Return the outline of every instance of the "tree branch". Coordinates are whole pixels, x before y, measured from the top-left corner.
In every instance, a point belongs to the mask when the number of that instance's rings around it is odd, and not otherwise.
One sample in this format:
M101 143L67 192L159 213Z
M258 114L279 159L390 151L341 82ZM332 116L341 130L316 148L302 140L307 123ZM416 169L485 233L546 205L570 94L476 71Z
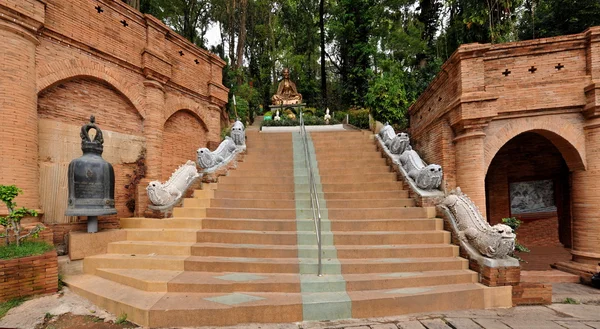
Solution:
M325 53L326 54L330 61L335 67L338 71L339 72L341 72L341 68L339 66L330 55L326 50Z

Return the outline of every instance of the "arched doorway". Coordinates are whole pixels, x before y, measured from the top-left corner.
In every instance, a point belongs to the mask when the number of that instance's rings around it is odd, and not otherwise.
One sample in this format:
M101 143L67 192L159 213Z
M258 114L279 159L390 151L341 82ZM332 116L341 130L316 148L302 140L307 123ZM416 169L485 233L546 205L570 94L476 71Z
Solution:
M520 243L531 249L531 253L522 253L518 254L526 261L522 265L523 270L550 270L550 264L570 260L571 234L571 203L570 170L559 149L547 138L537 132L525 132L514 137L501 147L494 157L488 169L485 180L487 217L490 224L501 223L503 218L514 217L520 219L523 223L517 232L517 238Z

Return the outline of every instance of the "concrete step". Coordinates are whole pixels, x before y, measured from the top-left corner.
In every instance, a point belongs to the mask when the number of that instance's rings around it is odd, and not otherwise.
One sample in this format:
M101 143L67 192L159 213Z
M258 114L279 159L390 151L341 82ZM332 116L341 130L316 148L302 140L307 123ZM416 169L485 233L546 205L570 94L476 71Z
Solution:
M367 174L356 171L355 173L344 175L321 175L320 180L322 184L333 184L341 182L366 183L377 183L392 182L397 180L397 174L391 172L372 174ZM273 175L275 176L263 177L238 177L226 176L220 178L220 184L238 184L242 185L253 184L288 184L308 183L309 179L308 175L287 176Z
M393 200L408 199L408 190L397 190L395 191L370 191L348 192L349 191L336 192L318 193L319 198L326 198L327 201L334 200ZM297 197L300 199L309 199L309 195L308 191L303 193L287 192L250 191L229 191L217 190L215 193L215 199L256 199L289 200L293 200Z
M379 191L398 191L403 189L403 186L401 182L393 181L381 182L377 184L357 183L330 183L316 184L317 188L321 188L325 193L330 192L356 192ZM233 184L226 182L219 183L219 191L242 191L265 192L285 192L292 193L298 191L309 191L309 184Z
M183 228L179 229L173 228L126 228L128 242L129 241L154 241L177 242L196 242L198 229L187 229Z
M352 246L348 245L344 246L323 246L322 253L323 258L357 259L392 258L416 258L439 257L454 257L458 256L458 246L442 244L422 244L418 245L370 245ZM191 246L191 255L196 256L233 257L262 258L297 258L299 254L308 258L318 258L318 249L316 245L306 245L302 246L286 245L260 245L238 244L202 243L198 243Z
M406 232L413 231L442 230L443 226L443 220L436 218L407 218L403 219L382 219L354 220L350 219L344 220L328 221L322 220L322 231L358 232L363 231L402 231ZM209 218L203 219L202 225L204 229L242 230L261 231L314 231L314 221L312 215L303 220L299 220L292 218L285 219L257 218L250 219L246 218Z
M146 229L193 229L198 230L202 228L202 219L192 218L166 218L162 219L152 218L140 218L132 217L130 218L121 218L121 227L125 229L133 228Z
M383 165L386 166L386 159L382 157L378 157L374 158L367 158L363 159L359 158L354 158L350 160L337 158L335 159L329 159L321 160L317 159L319 168L354 168L363 170L363 171L373 166ZM260 170L261 168L265 170L293 170L294 163L293 159L286 161L273 161L266 157L261 158L257 158L251 161L245 161L239 165L240 169L249 170ZM305 162L303 157L302 160L297 162L299 166L304 166Z
M227 177L270 177L274 176L287 177L294 177L294 170L278 170L276 173L263 170L246 170L241 167L235 170L230 171ZM319 168L319 172L322 177L326 175L360 175L365 173L354 168L337 168L335 171L331 170L327 170L327 168ZM370 167L368 173L373 175L386 174L391 172L389 167L382 164L381 166Z
M410 231L406 232L398 231L390 231L386 232L382 231L346 232L335 232L335 237L329 232L322 232L322 241L323 245L365 245L420 244L432 244L449 243L450 239L450 233L445 231ZM316 245L316 238L314 232L306 231L262 231L240 230L205 229L197 232L197 242L203 242L245 244L286 245Z
M89 274L95 274L98 268L140 269L151 270L163 270L184 271L184 261L191 256L171 255L149 255L127 254L102 254L84 258L83 265L84 273Z
M284 200L260 199L213 199L210 203L211 207L222 208L266 208L277 209L294 208L297 204L302 208L308 208L311 206L310 199ZM365 208L370 207L377 208L400 207L412 207L415 203L413 199L398 199L396 200L332 200L326 201L326 205L332 209L339 208ZM320 199L324 205L325 201Z
M191 247L196 243L190 242L175 242L153 241L120 241L118 242L113 242L108 244L108 248L107 250L109 254L150 255L166 255L187 256L191 255Z
M143 291L203 293L265 292L299 293L301 276L303 285L310 286L315 290L320 288L324 291L332 292L359 291L408 288L470 283L476 282L477 274L469 270L457 270L404 273L348 274L343 277L337 276L318 278L317 276L281 273L198 272L147 270L110 269L97 269L97 276Z
M303 315L303 306L330 314L330 319L351 316L355 318L394 315L422 312L499 307L510 307L510 287L486 288L478 284L470 283L454 284L413 288L403 288L363 291L350 291L345 298L340 298L339 293L333 292L318 293L303 302L302 294L285 292L252 292L245 294L170 292L148 292L96 276L82 275L66 278L66 282L72 290L114 314L128 313L128 319L141 325L154 328L163 327L223 326L250 323L286 323L310 320L312 314ZM347 315L340 310L346 308L350 302L352 314ZM315 312L312 316L318 317L320 312Z
M342 220L353 219L391 219L414 218L433 218L435 215L435 208L409 207L381 208L353 208L355 209L333 208L328 207L329 218ZM215 218L220 218L243 219L249 218L256 219L283 219L312 218L313 214L311 208L297 208L283 209L261 208L219 208L213 207L206 209L206 217ZM184 208L180 211L193 210L196 208Z
M216 272L274 273L284 273L317 274L317 260L310 258L253 258L198 256L191 256L185 259L185 271ZM468 261L464 259L455 257L445 257L437 258L430 257L426 258L358 259L342 259L334 261L327 259L323 259L323 274L335 274L341 268L341 274L356 274L377 273L414 272L468 269Z

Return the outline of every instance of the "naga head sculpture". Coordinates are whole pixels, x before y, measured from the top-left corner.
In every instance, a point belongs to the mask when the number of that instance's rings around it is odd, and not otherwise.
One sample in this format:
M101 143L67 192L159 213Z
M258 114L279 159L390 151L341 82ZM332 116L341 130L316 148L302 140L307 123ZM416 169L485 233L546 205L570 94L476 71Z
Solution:
M197 161L200 167L205 169L208 168L212 167L214 164L214 156L211 151L207 148L199 148L197 151Z
M382 128L379 133L379 135L383 142L385 143L389 140L393 139L395 136L395 132L392 126L387 123L382 127Z
M390 146L386 145L392 154L401 154L406 150L407 150L410 145L410 139L408 134L403 132L396 134L396 135L390 142L389 140L389 145Z
M415 177L415 182L419 188L421 188L425 190L429 190L436 189L441 185L443 173L442 167L436 164L431 164L420 170L416 178Z
M231 130L231 136L236 145L244 145L245 143L245 135L244 126L242 122L238 120L232 125Z
M163 184L159 181L151 181L146 189L149 198L152 203L156 205L161 205L168 201L170 198L169 192L164 188Z

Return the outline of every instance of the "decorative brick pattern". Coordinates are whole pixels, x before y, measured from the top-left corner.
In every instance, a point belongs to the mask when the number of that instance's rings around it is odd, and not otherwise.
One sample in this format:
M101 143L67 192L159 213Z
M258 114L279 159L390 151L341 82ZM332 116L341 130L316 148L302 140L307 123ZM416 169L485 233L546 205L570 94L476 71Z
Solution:
M18 297L25 297L40 294L55 293L58 289L58 267L56 251L51 251L41 255L8 260L0 260L0 302L9 300Z

